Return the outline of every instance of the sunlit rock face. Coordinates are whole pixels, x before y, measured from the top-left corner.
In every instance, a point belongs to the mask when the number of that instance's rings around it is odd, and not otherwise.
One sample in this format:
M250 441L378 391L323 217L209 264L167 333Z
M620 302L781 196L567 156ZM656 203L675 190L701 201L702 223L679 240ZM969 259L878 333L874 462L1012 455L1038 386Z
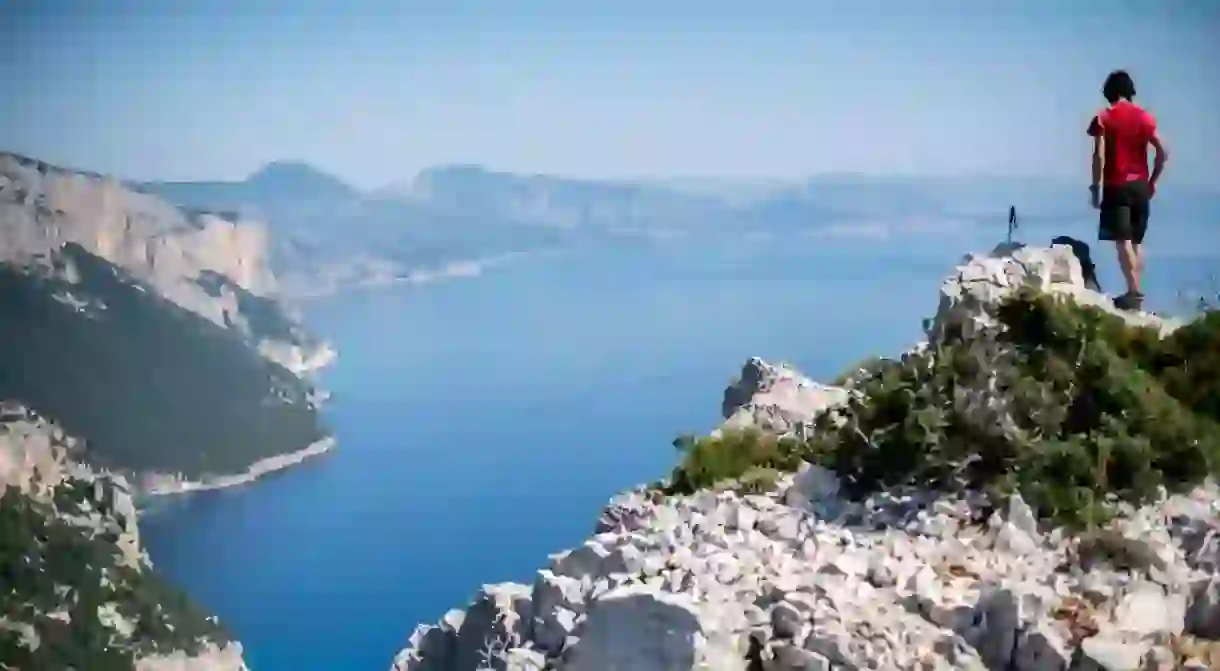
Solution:
M15 264L51 264L51 257L66 244L74 244L118 266L175 303L223 327L240 329L265 356L303 375L326 365L333 357L329 347L310 338L275 305L277 282L268 265L270 236L264 224L220 213L192 212L180 209L157 197L129 189L113 178L61 168L10 153L0 153L0 262ZM60 270L70 275L71 267Z

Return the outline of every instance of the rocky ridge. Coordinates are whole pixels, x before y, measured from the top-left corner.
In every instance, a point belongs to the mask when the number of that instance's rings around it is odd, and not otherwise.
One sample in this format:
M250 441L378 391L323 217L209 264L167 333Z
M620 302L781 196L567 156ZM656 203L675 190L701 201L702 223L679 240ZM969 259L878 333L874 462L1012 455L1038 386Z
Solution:
M140 542L136 509L128 483L122 476L93 469L79 461L80 444L51 422L14 403L0 405L0 573L6 577L0 593L0 669L52 669L133 668L139 671L245 671L241 645L231 639L214 619L191 608L174 589L159 581Z
M1146 506L1116 505L1113 520L1081 532L1040 520L1018 493L1002 498L973 489L947 493L920 487L889 488L862 499L848 497L836 473L808 463L764 493L742 494L727 486L674 496L645 486L612 498L597 524L594 536L579 547L553 556L531 584L484 585L468 608L449 611L437 625L420 625L393 663L393 671L500 669L762 670L803 669L1106 669L1220 669L1220 490L1211 479L1187 493L1162 494ZM1015 408L1004 394L1007 350L994 336L1000 301L1026 286L1061 296L1170 333L1180 324L1145 314L1116 313L1105 297L1085 289L1079 263L1069 248L998 248L990 254L969 256L942 285L937 315L928 324L928 339L907 353L919 353L950 337L978 340L985 368L955 400L986 429L1011 435ZM775 434L800 435L855 393L851 376L841 389L817 384L792 369L752 358L725 395L725 430L752 426Z

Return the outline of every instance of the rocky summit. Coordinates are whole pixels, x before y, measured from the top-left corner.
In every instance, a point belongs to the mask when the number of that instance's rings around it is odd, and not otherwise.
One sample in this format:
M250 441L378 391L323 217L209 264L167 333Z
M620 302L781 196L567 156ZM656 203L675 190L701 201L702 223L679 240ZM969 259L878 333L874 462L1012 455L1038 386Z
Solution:
M608 671L870 669L1160 670L1220 668L1220 492L1208 472L1216 469L1216 397L1173 350L1215 354L1214 313L1189 324L1116 311L1106 297L1088 290L1069 246L1004 248L966 258L942 285L936 315L927 323L927 339L895 359L869 362L834 386L815 383L791 368L752 358L725 395L725 424L708 437L686 440L684 460L669 480L614 496L583 546L553 556L530 584L484 585L469 606L416 629L393 662L392 671L465 671L479 669Z

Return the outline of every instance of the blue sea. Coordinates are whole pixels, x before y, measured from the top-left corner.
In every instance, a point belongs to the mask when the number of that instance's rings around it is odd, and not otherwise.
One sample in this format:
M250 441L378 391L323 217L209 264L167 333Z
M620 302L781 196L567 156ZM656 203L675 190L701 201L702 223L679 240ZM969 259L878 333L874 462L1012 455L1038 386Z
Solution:
M750 355L793 362L814 378L828 379L866 355L897 352L919 340L921 319L935 313L938 283L967 250L988 250L995 241L980 233L953 237L882 241L752 237L622 243L523 258L477 277L421 286L355 291L308 306L307 322L335 343L341 356L321 381L334 394L325 416L340 442L334 453L242 488L161 501L145 514L141 526L155 565L237 633L255 671L386 670L417 622L437 620L447 609L463 605L483 583L513 580L529 583L548 555L578 543L590 533L599 509L614 492L664 475L676 458L670 442L678 433L708 431L718 422L722 390ZM1172 312L1179 291L1204 288L1217 259L1158 254L1150 250L1147 289L1152 310ZM1110 249L1094 249L1107 290L1119 287Z

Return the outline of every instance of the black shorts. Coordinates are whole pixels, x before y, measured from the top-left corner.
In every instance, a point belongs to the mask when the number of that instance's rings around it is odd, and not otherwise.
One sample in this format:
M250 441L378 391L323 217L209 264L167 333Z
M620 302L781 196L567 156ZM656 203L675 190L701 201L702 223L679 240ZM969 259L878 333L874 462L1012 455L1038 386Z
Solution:
M1130 241L1137 245L1142 243L1146 233L1150 211L1151 189L1149 183L1141 180L1126 183L1120 186L1104 186L1100 206L1099 241Z

